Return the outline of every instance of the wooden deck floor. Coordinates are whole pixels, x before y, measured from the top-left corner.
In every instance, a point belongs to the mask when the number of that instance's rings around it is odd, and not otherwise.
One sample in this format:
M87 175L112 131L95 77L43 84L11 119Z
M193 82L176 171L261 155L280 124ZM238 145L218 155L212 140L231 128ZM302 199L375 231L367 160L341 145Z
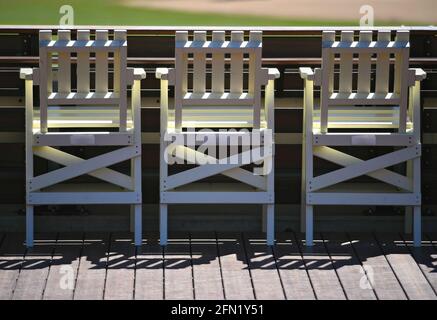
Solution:
M37 234L35 248L27 251L23 245L24 234L0 234L0 299L245 299L437 299L437 235L424 234L424 246L420 249L412 249L410 237L396 234L317 234L315 247L311 250L304 248L298 234L289 233L278 235L278 243L273 249L265 246L261 234L184 234L172 239L164 251L157 243L156 236L145 237L144 245L137 251L132 243L130 234L87 234Z

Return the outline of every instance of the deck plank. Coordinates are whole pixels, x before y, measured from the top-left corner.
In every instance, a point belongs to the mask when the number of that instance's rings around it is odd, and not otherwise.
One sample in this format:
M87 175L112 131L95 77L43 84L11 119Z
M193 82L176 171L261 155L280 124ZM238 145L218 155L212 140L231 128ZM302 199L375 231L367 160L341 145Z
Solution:
M107 257L110 235L109 233L86 233L84 237L83 247L78 270L76 285L74 293L74 300L99 300L103 299L106 275Z
M191 235L190 243L191 247L193 267L194 285L195 298L205 300L224 300L224 291L222 281L220 266L220 262L218 256L216 234L212 232L210 233L196 233Z
M342 288L339 278L338 278L333 265L327 253L320 235L316 234L313 247L306 247L302 242L299 235L296 234L296 240L297 240L303 255L303 259L307 268L317 299L322 300L344 300L346 297Z
M412 235L403 234L401 236L410 253L414 258L428 282L431 286L435 295L437 291L437 249L434 248L431 241L429 237L425 235L422 240L422 248L414 248L413 243Z
M160 300L164 298L164 288L163 249L159 244L157 235L150 234L145 236L141 250L137 254L136 258L135 281L135 299L140 300Z
M374 289L378 299L385 300L405 300L407 298L403 289L392 270L390 265L383 254L373 236L368 233L354 233L349 235L349 239L352 243L353 247L365 269L368 275L368 277Z
M397 276L398 279L405 291L409 299L415 300L420 299L433 300L437 299L435 293L423 274L420 268L416 263L413 257L404 243L398 234L389 234L386 233L382 234L377 234L376 237L386 257Z
M355 254L351 244L346 234L338 233L324 233L322 236L328 253L336 271L348 299L353 300L376 300L376 296L370 282L367 277L364 269Z
M292 300L313 300L316 298L303 260L298 246L292 233L281 233L277 235L277 242L273 249L285 293L287 299Z
M253 287L242 241L241 234L229 234L221 233L217 235L218 241L218 248L222 271L225 299L230 300L251 300L255 299Z
M164 282L165 280L164 293L165 299L172 300L190 300L194 299L194 293L192 273L192 263L191 258L189 234L181 233L170 239L169 240L167 245L164 250Z
M112 234L111 239L110 251L109 252L106 278L104 300L132 300L134 292L135 266L135 246L132 239L132 233L116 233Z
M264 300L284 300L285 296L275 259L273 255L272 247L266 246L265 235L260 233L247 233L243 235L244 244L248 259L248 264L251 271L252 278L256 296L257 299Z
M52 233L36 234L33 248L27 250L16 284L12 299L15 300L38 300L42 299L46 285L46 281L49 275L54 249L56 242L57 235Z
M63 234L61 233L58 237L54 251L49 274L43 298L45 300L69 300L73 299L75 285L83 242L83 233L69 233Z
M11 299L23 263L26 250L24 243L24 234L7 233L4 238L0 248L0 300L4 300Z

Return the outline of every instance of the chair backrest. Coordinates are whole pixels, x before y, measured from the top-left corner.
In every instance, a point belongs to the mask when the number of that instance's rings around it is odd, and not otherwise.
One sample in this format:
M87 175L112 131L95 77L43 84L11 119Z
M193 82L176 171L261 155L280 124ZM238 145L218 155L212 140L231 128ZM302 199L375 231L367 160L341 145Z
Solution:
M120 111L118 125L121 131L126 131L127 113L127 39L125 30L114 30L112 39L109 38L108 30L97 30L93 41L89 30L78 30L76 40L71 39L71 30L59 30L56 38L50 30L41 30L39 34L40 66L40 110L41 132L47 132L47 106L77 105L118 106ZM113 75L112 90L109 89L109 58L113 58ZM95 81L94 90L91 90L91 76L90 67L94 58L95 74ZM71 67L75 59L76 65L76 74L72 74L77 84L76 90L72 90L72 76Z
M188 31L177 31L176 36L175 54L176 58L175 67L175 127L180 128L182 124L182 110L185 106L189 107L202 106L222 106L231 108L240 107L253 108L253 119L252 123L254 128L260 128L261 85L263 85L261 77L262 42L262 31L251 31L247 40L244 40L244 31L232 31L229 39L227 41L225 31L212 31L211 40L207 40L207 33L203 31L195 31L190 41ZM243 69L246 58L248 62L248 81L243 81ZM207 64L211 66L211 85L207 87ZM192 86L189 80L188 66L191 62L193 66ZM225 70L230 67L230 78L229 82L225 80ZM226 107L222 114L226 115Z
M394 106L399 107L399 132L406 131L408 99L408 88L411 83L411 75L409 71L409 31L397 31L393 40L390 30L377 31L376 40L372 31L359 31L359 39L354 39L354 31L341 31L340 39L336 39L336 31L324 31L322 38L322 69L319 79L321 88L320 121L321 132L326 132L328 124L328 111L331 106ZM338 78L334 76L334 70L338 70ZM394 61L393 66L390 61Z

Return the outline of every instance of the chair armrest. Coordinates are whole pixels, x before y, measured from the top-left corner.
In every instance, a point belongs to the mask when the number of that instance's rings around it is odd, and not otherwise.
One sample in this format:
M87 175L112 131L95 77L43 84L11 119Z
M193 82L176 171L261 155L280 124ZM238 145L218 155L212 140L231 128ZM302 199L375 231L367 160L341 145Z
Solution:
M167 80L168 75L169 71L169 68L157 68L155 74L156 79Z
M299 69L300 77L303 79L313 81L315 77L315 73L314 72L311 68L307 67L300 67Z
M174 69L172 68L157 68L155 73L155 77L158 79L163 80L168 80L170 85L173 85L174 83Z
M20 68L20 79L27 80L33 80L33 69L31 68Z
M146 71L142 68L134 68L133 73L133 79L136 80L141 80L146 78Z
M425 79L426 79L427 74L426 73L423 69L419 68L412 68L413 71L414 69L415 75L415 81L421 81Z
M144 69L142 68L127 68L127 81L129 85L132 85L134 81L136 81L141 80L146 78L146 73Z
M20 79L27 80L32 80L36 83L34 84L38 84L39 80L39 69L37 68L20 68Z
M272 80L280 78L280 73L278 69L276 68L268 68L268 75L267 73L268 80Z

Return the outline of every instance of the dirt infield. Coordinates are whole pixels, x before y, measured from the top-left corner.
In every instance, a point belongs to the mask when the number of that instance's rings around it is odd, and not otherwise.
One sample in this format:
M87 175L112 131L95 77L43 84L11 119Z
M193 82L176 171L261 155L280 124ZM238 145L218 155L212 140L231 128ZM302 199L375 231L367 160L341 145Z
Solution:
M358 25L361 16L360 11L360 7L364 5L369 5L373 7L375 22L381 21L395 23L404 23L437 24L437 0L128 0L123 2L124 5L136 7L144 7L177 10L189 12L199 12L248 15L271 17L294 20L329 21L357 21Z

